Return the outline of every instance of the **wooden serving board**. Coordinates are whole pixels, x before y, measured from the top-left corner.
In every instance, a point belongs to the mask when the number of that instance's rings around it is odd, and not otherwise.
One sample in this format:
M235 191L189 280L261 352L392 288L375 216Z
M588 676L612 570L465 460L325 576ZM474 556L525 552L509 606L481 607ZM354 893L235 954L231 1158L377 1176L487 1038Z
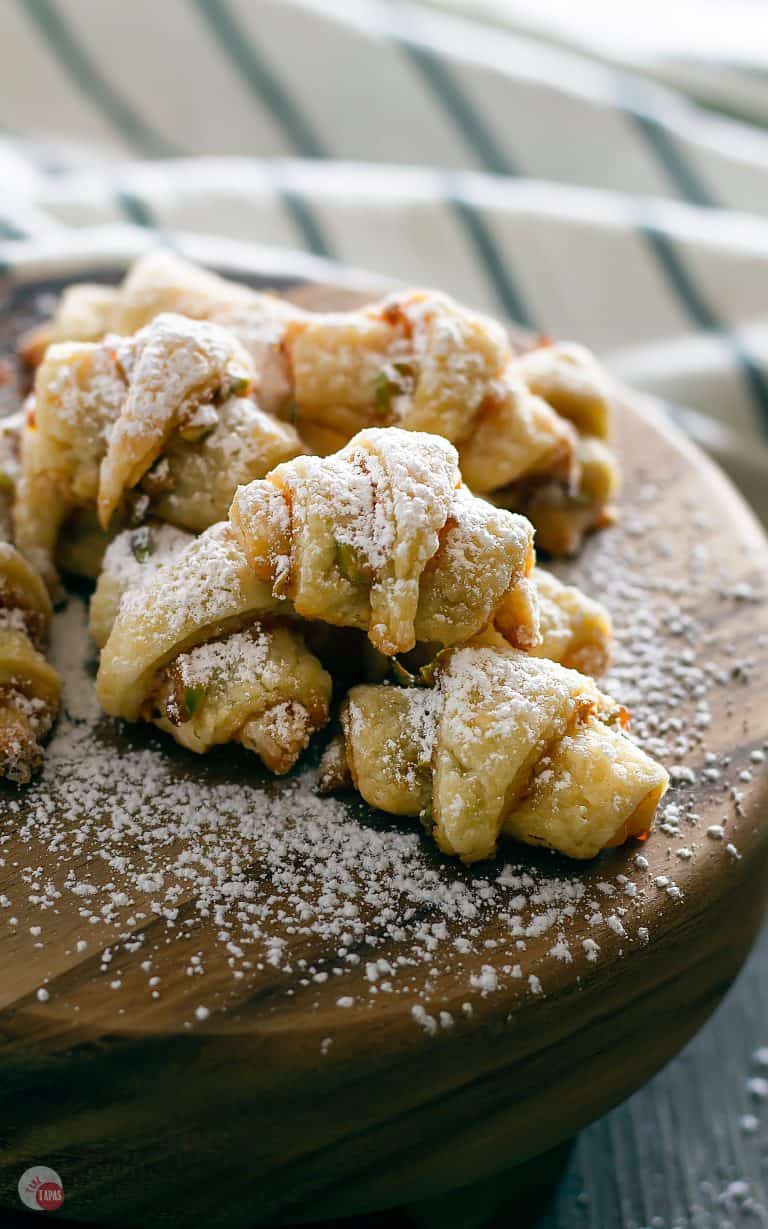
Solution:
M17 1179L32 1164L52 1166L62 1177L68 1218L116 1225L238 1227L322 1219L423 1200L532 1162L628 1095L672 1056L711 1012L739 970L763 915L768 883L768 824L764 746L768 737L768 552L762 532L728 481L649 406L628 395L622 409L619 443L625 475L621 525L590 540L579 563L556 568L608 602L617 625L617 663L606 687L634 710L637 734L671 766L675 781L653 836L582 865L509 844L496 862L466 869L438 855L425 837L354 802L313 800L311 760L291 782L270 783L244 753L223 752L201 762L147 731L118 729L96 714L92 693L93 654L84 646L82 598L75 595L54 626L54 654L65 672L67 708L40 784L29 793L0 795L0 1204L18 1209ZM9 348L53 285L10 288L1 336ZM312 306L345 306L360 297L329 286L282 287Z

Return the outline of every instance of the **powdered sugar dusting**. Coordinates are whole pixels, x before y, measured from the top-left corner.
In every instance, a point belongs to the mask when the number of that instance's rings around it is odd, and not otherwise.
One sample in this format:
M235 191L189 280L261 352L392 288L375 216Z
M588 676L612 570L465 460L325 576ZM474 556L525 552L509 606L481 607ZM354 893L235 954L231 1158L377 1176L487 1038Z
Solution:
M221 674L226 672L232 683L245 682L255 677L264 677L268 662L270 636L256 625L250 630L230 634L224 639L207 642L179 655L175 660L175 664L185 685L190 687L205 686ZM268 687L271 681L268 675L264 682Z
M152 526L146 525L134 530L121 533L108 545L102 564L102 569L118 582L121 591L141 585L153 578L158 567L175 559L191 540L190 534L169 524L160 523Z
M723 559L710 553L708 527L696 522L687 570L667 564L652 521L659 492L649 487L641 496L638 512L560 575L601 597L613 615L617 636L616 661L604 688L633 711L633 733L647 750L680 771L648 846L611 852L594 864L574 866L543 852L503 845L500 860L468 870L438 855L413 821L374 817L358 804L318 797L312 760L286 781L274 783L243 753L232 751L196 760L147 731L119 731L101 715L93 691L93 661L80 604L75 601L54 621L54 658L64 673L66 711L48 753L42 780L25 795L6 794L0 843L0 927L29 964L30 994L44 985L49 998L38 1010L78 1009L56 980L65 965L89 960L95 984L121 983L107 998L117 1016L142 985L147 1011L166 1011L168 978L183 982L184 1023L201 1028L220 1011L233 1012L260 987L270 987L260 1012L294 1002L308 1020L316 1007L350 999L338 1027L399 1000L426 1041L462 1027L503 1000L533 1001L567 976L580 977L606 960L653 943L655 920L679 908L703 860L716 860L720 874L735 874L748 847L742 814L764 768L765 746L743 745L742 715L754 701L751 678L768 642L751 640L740 652L737 634L722 635L763 593L756 575L750 604L736 598ZM713 726L732 730L732 752L715 755L706 744ZM66 960L47 939L67 918ZM427 698L418 731L429 747L434 716ZM714 601L723 621L705 623L698 613ZM718 842L706 835L715 820L726 836ZM317 1046L329 1050L328 1016ZM28 919L42 931L28 934ZM753 780L739 779L749 765ZM734 576L746 565L734 559Z

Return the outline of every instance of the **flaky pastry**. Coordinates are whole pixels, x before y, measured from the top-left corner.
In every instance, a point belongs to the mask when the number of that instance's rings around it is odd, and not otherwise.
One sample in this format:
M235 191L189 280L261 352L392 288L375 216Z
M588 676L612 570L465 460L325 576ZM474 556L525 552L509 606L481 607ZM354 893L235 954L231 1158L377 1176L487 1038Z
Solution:
M622 728L623 711L599 691L593 680L550 661L509 648L479 642L443 651L434 667L431 686L406 688L378 684L351 688L342 710L342 736L329 746L321 772L325 789L351 784L370 805L395 814L420 818L443 852L471 862L493 856L500 835L556 850L573 858L592 858L602 849L648 832L668 775L627 737Z

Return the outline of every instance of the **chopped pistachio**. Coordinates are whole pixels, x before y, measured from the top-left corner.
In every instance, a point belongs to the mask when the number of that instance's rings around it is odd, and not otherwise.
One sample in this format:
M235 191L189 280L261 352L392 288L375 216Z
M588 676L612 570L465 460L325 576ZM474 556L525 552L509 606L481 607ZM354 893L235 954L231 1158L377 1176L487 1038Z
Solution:
M209 404L204 404L197 407L185 416L178 429L179 434L185 441L196 442L202 440L214 430L218 423L218 415L213 405Z
M419 684L426 687L430 687L434 685L436 672L447 651L446 649L441 649L430 662L427 663L420 668L418 678Z
M390 658L390 666L392 674L401 686L412 687L433 687L436 671L446 650L441 650L431 661L422 666L414 673L410 671L395 657Z
M133 530L129 540L132 553L136 561L141 564L145 563L150 556L154 551L154 542L150 527L145 525Z
M181 713L183 721L188 721L194 716L205 698L205 688L201 686L194 687L185 687L183 694L183 701Z
M433 826L433 814L431 805L426 805L419 813L418 817L419 821L427 833L431 834Z
M232 386L232 394L238 396L246 394L250 386L251 381L249 376L247 374L243 374L235 379Z
M380 371L377 377L375 387L375 397L377 409L382 417L388 417L391 412L391 401L393 396L398 396L412 388L414 373L412 365L406 362L398 361L391 364L391 368ZM393 373L397 374L401 379L393 378Z
M365 566L361 561L355 548L349 544L335 539L336 565L343 576L351 582L357 584L364 583L369 575Z
M385 371L381 371L377 377L375 387L375 399L377 408L381 416L385 417L389 415L391 408L391 385L389 377Z

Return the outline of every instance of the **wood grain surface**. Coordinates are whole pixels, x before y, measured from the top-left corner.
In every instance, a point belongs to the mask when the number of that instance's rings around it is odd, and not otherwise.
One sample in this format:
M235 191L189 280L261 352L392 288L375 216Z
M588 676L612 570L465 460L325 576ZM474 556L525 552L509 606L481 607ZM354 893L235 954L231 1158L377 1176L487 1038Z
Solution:
M79 953L82 899L64 890L55 897L40 940L40 910L20 869L39 865L41 879L58 875L55 850L15 835L24 820L3 794L0 896L8 894L15 917L0 945L0 1202L15 1208L18 1176L31 1163L51 1164L65 1179L68 1218L136 1227L288 1224L410 1203L409 1223L471 1226L483 1199L509 1198L509 1183L530 1188L516 1199L533 1207L561 1151L532 1164L639 1087L688 1041L724 995L750 949L764 912L768 858L765 767L755 759L767 738L768 624L764 599L767 555L764 537L731 487L706 460L646 407L628 398L621 417L620 444L626 477L623 527L592 539L574 573L593 586L610 581L624 614L656 592L664 609L652 627L641 618L633 628L635 672L668 670L669 708L687 729L703 706L695 688L679 693L693 634L717 684L706 693L706 736L688 750L674 796L685 816L683 831L658 830L641 850L649 865L639 872L635 844L577 869L541 852L506 849L500 866L462 870L423 845L420 863L473 892L495 881L503 862L538 885L575 884L584 900L609 902L590 919L578 909L568 921L568 956L556 952L552 932L526 935L521 976L506 974L515 949L508 930L488 915L482 926L483 949L433 963L426 997L410 995L413 975L373 1001L365 974L368 937L359 944L361 960L341 978L287 991L283 970L255 962L237 982L213 920L170 942L163 918L140 928L150 937L139 950L119 949L119 994L103 969L102 950L119 946L126 920L103 921L96 943ZM565 1183L585 1226L640 1225L652 1202L629 1209L622 1191L615 1205L623 1219L591 1219L584 1150L588 1136ZM242 760L218 758L212 770L138 733L131 740L173 760L181 777L242 771ZM3 324L8 342L35 311L38 286L13 293ZM185 972L190 952L203 953L209 1018L194 1020L200 989ZM314 966L333 958L317 937L293 945ZM350 302L326 287L298 291L315 306ZM430 1020L449 1012L453 1027L424 1029L411 1011L426 1002ZM155 1001L146 992L147 941L164 993ZM249 873L257 893L280 893L254 859ZM109 874L87 841L81 859L93 879ZM369 936L376 959L398 959L383 934ZM104 733L104 755L115 754L121 736ZM385 832L397 826L371 816L365 821ZM441 1196L476 1183L475 1192ZM565 1225L556 1206L549 1224ZM483 968L498 985L489 993ZM518 1167L514 1178L491 1180Z

